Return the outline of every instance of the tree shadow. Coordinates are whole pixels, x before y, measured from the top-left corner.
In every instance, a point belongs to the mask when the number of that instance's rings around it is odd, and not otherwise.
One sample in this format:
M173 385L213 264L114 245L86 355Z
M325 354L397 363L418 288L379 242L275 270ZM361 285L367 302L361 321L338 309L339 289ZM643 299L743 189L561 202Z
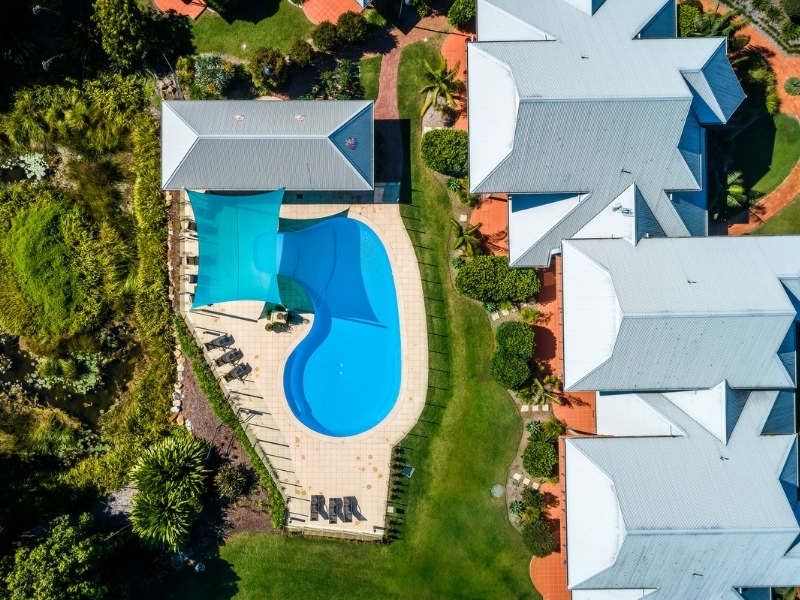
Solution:
M255 24L276 14L280 7L280 0L261 0L254 2L246 0L241 0L238 5L231 9L219 13L222 18L228 23L238 20L248 22Z
M535 357L541 361L548 361L556 357L557 347L557 340L551 329L537 325L533 325L535 344Z
M158 72L168 67L163 61L162 53L168 58L173 69L178 57L195 54L196 49L193 38L193 34L189 17L175 17L164 14L160 14L153 19L152 24L153 45L155 46L151 61L158 66Z
M749 125L736 136L733 149L731 170L741 171L745 188L749 190L765 175L770 171L774 146L776 139L777 131L774 121L769 115L765 114Z

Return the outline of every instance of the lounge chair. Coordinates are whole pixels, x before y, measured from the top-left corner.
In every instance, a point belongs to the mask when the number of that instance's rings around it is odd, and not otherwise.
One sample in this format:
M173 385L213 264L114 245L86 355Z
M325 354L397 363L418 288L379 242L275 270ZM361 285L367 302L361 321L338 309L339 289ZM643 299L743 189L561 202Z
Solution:
M344 504L343 508L344 520L347 523L352 522L353 510L353 506L355 503L355 497L344 497Z
M224 375L224 380L229 383L235 379L241 380L248 374L252 371L251 367L247 364L240 363L234 367L231 371Z
M243 352L239 349L232 349L227 351L221 356L215 360L215 364L219 367L223 366L227 364L234 364L243 357Z
M196 222L191 220L186 220L188 221L184 221L185 227L186 230L190 231L197 232L197 227Z
M205 344L205 348L208 350L219 348L224 348L233 344L235 339L229 334L223 334L211 340Z
M329 498L329 524L337 524L337 501L340 499L334 498Z

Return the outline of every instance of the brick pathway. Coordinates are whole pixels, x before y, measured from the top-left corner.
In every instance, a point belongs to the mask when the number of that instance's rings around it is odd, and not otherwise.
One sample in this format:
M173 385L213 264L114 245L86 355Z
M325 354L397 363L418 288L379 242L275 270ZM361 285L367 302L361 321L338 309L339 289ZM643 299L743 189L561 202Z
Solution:
M205 0L192 0L186 4L182 0L152 0L158 9L167 14L178 16L188 16L193 19L197 19L206 8L206 4Z
M449 34L443 43L441 53L446 61L449 68L453 68L458 61L459 64L459 74L458 78L462 81L466 82L467 57L466 46L472 35L471 33L456 29ZM454 127L457 129L467 130L466 95L464 94L456 98L458 106L456 121Z
M335 24L338 20L339 16L345 12L351 11L358 12L362 12L363 8L354 0L305 0L301 6L307 18L316 25L325 20L329 21Z
M800 168L796 165L792 172L774 191L767 195L755 205L724 222L712 224L709 231L713 235L741 235L753 229L776 214L794 200L800 191ZM761 49L777 77L777 89L781 102L781 112L800 116L800 96L791 96L785 92L784 84L789 77L800 76L800 57L786 56L764 36L752 27L746 27L740 32L751 37L749 47ZM710 0L701 0L706 10L715 3ZM720 13L727 12L720 6Z
M479 206L472 213L470 219L470 225L482 224L479 230L482 237L482 246L484 250L494 255L508 255L508 209L507 194L494 194L486 196Z

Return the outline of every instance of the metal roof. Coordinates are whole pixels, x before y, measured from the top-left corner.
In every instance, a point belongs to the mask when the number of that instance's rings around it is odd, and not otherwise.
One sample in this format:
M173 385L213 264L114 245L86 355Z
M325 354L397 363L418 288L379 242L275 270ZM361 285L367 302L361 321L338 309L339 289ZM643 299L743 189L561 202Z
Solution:
M373 189L373 102L367 101L167 101L162 104L162 189L269 190L284 188L295 190L331 190L352 191Z
M733 587L763 587L796 585L800 580L800 558L785 557L800 532L797 516L797 435L762 435L762 429L780 393L760 391L750 393L739 415L727 446L661 394L638 394L639 400L677 426L686 435L657 437L651 430L625 437L570 438L566 440L566 491L568 582L570 589L600 590L613 589L658 589L648 598L698 600L729 598ZM597 500L593 494L581 493L587 481L604 490L611 490L615 497L601 502L601 506L618 503L622 525L613 530L599 524L593 528L575 526L595 514ZM608 479L608 486L600 486L592 470ZM597 558L597 553L614 560L608 567ZM620 403L621 413L628 405Z
M569 390L667 390L712 388L725 379L732 388L742 389L795 387L794 332L797 311L784 282L794 285L800 275L800 236L759 237L661 238L642 239L636 247L622 239L563 241L563 279L565 388Z
M705 233L705 195L671 198L664 191L698 192L702 186L704 138L701 124L725 123L745 96L727 60L725 38L652 39L656 35L674 35L675 11L674 0L609 0L593 6L586 0L539 0L530 3L511 0L478 0L478 41L468 45L470 130L470 182L473 193L562 194L587 194L585 201L554 223L525 252L518 247L516 266L541 266L549 263L551 250L580 230L632 184L639 190L647 208L635 217L649 233L680 237Z

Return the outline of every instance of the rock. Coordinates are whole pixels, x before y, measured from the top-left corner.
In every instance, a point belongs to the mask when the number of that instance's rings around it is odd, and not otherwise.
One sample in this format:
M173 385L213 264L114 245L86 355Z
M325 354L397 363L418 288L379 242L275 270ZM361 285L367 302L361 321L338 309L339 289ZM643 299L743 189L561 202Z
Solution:
M156 89L160 91L166 87L164 81L160 80L162 79L157 79L156 82Z
M184 425L185 421L185 418L183 414L181 413L177 413L177 421L178 425Z

